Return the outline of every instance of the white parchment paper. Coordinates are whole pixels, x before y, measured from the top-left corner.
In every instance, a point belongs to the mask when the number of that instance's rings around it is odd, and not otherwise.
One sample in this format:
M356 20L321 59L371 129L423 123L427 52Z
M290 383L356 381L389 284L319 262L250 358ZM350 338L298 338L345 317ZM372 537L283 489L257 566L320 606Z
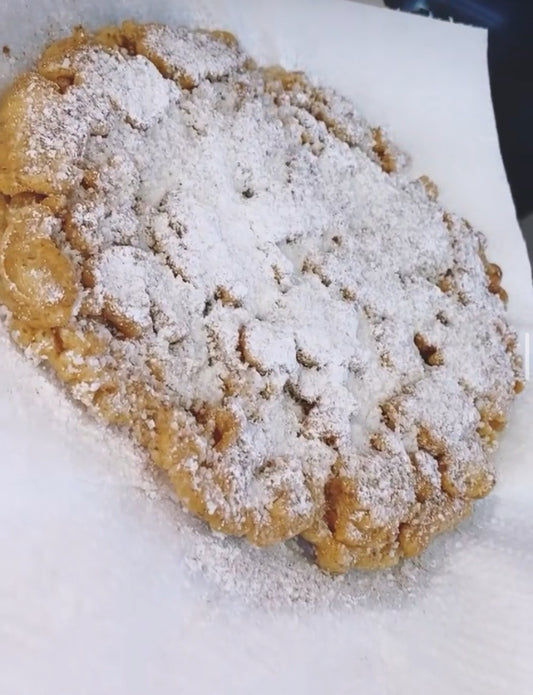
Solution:
M4 332L0 332L0 694L5 695L166 695L172 693L364 693L368 695L529 694L533 689L533 521L532 388L520 396L498 454L499 484L491 497L479 503L474 517L416 561L389 573L354 573L339 582L324 577L291 549L276 549L263 555L232 541L212 537L163 496L126 443L85 419L62 393L11 347ZM414 173L427 173L438 183L444 203L486 232L491 257L503 267L511 314L525 353L527 332L533 334L533 293L530 270L501 161L491 103L486 61L486 35L483 31L336 0L151 0L4 0L0 8L0 44L10 45L13 58L0 58L0 81L5 81L34 57L47 39L78 23L94 26L131 17L223 27L234 31L257 60L303 69L354 100L370 121L386 125L397 142L413 155Z

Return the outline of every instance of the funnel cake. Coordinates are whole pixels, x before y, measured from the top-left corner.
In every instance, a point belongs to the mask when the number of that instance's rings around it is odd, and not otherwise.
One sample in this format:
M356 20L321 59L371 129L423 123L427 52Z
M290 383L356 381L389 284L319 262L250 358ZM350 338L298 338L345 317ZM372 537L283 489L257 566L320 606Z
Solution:
M229 33L127 23L89 35L81 30L47 48L34 71L21 75L4 96L0 106L0 301L7 307L10 333L27 354L50 368L78 401L105 423L126 428L156 466L164 470L182 503L216 530L265 546L299 535L313 545L319 566L331 571L389 566L424 549L435 534L456 525L495 484L490 452L521 384L515 335L506 322L500 269L486 260L484 236L439 205L437 187L427 178L409 180L406 158L379 128L372 128L344 98L280 67L258 68Z

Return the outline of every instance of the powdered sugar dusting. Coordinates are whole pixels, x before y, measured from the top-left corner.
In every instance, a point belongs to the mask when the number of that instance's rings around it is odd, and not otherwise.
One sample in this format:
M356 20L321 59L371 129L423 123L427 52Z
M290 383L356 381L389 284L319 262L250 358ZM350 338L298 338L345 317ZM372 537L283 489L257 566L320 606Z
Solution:
M325 486L335 475L352 481L354 511L343 540L358 555L361 516L388 533L382 554L399 557L398 530L420 511L414 462L421 451L439 457L440 468L428 475L435 493L478 497L494 476L480 432L480 403L489 402L505 414L511 402L517 370L506 341L510 336L500 298L489 291L481 238L431 200L424 188L382 162L372 129L342 98L313 88L300 76L287 86L282 77L251 67L236 46L206 33L147 26L139 44L148 58L117 49L82 47L60 65L45 64L44 70L72 70L76 78L63 94L45 95L52 122L65 125L68 147L59 136L51 150L60 153L60 165L52 158L51 184L63 191L66 180L82 183L70 192L66 239L83 280L82 305L86 314L111 324L115 369L127 379L132 372L148 382L153 378L152 359L163 372L161 397L183 412L197 435L203 409L223 410L236 426L235 441L219 452L212 434L170 471L190 478L192 494L201 496L208 516L217 515L238 533L265 544L321 524L327 504ZM31 110L32 146L39 162L49 149L35 111ZM76 393L92 408L95 384Z
M239 48L232 43L228 44L222 36L219 40L213 41L213 36L207 32L193 31L185 27L172 28L164 25L152 25L146 35L144 43L148 52L154 53L158 60L164 65L167 76L189 81L196 86L204 78L216 79L224 76L240 66L245 62L246 56Z

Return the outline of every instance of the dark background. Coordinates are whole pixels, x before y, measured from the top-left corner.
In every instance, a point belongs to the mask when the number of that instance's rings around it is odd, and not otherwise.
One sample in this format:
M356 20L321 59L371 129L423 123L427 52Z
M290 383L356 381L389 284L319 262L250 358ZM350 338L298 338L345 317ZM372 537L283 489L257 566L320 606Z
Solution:
M383 0L388 7L428 15L483 27L489 29L488 57L492 94L502 154L518 215L528 243L530 256L533 260L533 0Z

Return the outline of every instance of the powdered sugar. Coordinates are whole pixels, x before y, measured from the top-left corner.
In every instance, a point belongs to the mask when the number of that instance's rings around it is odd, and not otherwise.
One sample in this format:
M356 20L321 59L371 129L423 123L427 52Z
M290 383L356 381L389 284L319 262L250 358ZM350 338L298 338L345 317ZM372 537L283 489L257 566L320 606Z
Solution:
M192 32L184 27L173 28L162 25L151 25L146 35L144 44L149 55L153 55L167 76L196 85L202 80L208 78L213 80L223 77L240 66L245 62L246 57L232 41L222 40L213 42L212 37L208 32Z
M458 494L468 496L465 479L492 473L479 433L478 399L488 399L507 411L517 373L501 335L503 304L488 291L479 237L468 232L460 220L448 220L440 207L401 173L389 174L391 149L382 168L378 162L382 142L372 140L372 131L344 100L311 87L300 77L288 88L279 78L245 66L244 57L235 47L206 34L147 27L141 45L163 75L145 57L99 48L81 48L61 69L75 71L75 81L57 101L61 117L78 137L57 177L61 186L67 170L84 183L73 191L66 240L90 261L77 260L88 278L82 297L91 310L121 333L115 341L118 371L151 379L149 360L155 357L163 372L163 397L193 415L205 407L226 409L237 425L236 441L224 453L209 452L210 440L175 468L182 466L210 516L216 514L256 541L267 542L271 519L280 501L288 521L275 540L304 530L324 514L324 486L336 467L357 485L357 503L374 524L397 531L415 510L415 474L409 455L418 451L421 427L426 427L452 460L446 470ZM382 418L381 407L392 398L398 414L392 425ZM469 330L483 338L470 340L471 353L462 347ZM394 539L386 552L396 558L399 544ZM440 360L431 364L424 355L425 347ZM450 274L453 280L446 289L439 283Z

